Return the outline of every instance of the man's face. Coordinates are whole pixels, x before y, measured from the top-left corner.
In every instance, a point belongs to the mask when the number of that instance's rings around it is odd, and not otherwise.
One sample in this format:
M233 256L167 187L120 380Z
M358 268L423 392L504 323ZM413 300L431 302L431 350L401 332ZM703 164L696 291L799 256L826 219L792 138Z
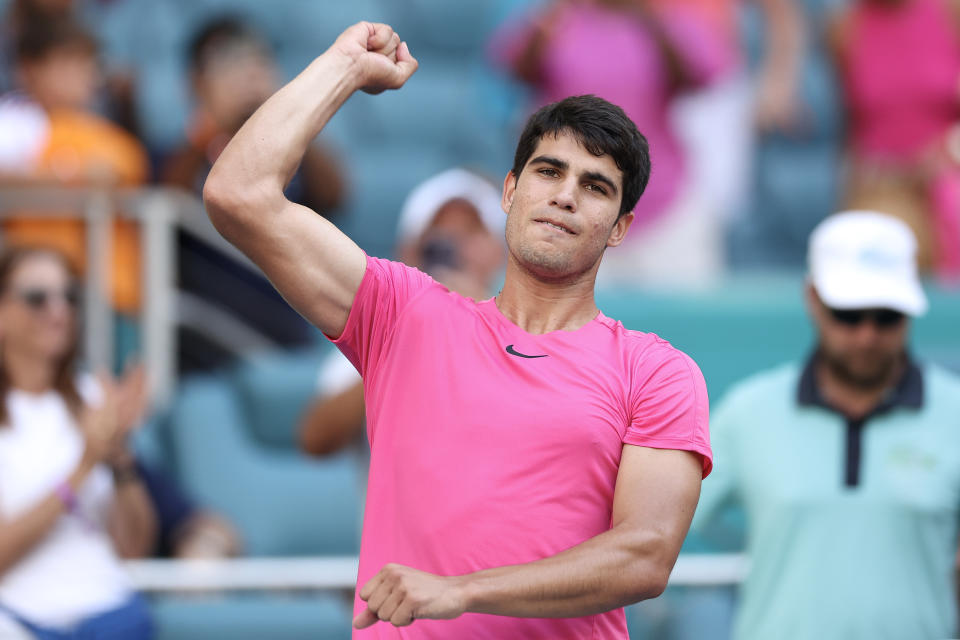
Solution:
M220 130L233 134L259 106L277 89L277 72L272 60L262 48L255 44L242 42L225 46L220 50L209 55L202 70L194 73L194 88L201 105Z
M436 213L427 229L414 241L400 247L398 252L403 262L420 268L449 288L465 296L480 300L489 294L493 279L503 266L504 252L502 240L494 236L483 222L480 214L471 203L463 199L453 199L444 204Z
M854 386L864 389L874 389L888 382L893 372L900 363L905 352L909 323L906 317L898 318L894 311L875 309L835 313L824 304L812 286L808 290L808 302L810 310L819 331L820 353L825 363L837 377Z
M570 281L596 269L605 248L621 243L634 217L631 212L618 218L622 193L622 173L609 155L595 156L581 146L573 135L562 131L558 136L548 135L542 138L518 177L508 174L505 180L502 205L507 214L506 239L511 258L525 270L540 279L550 281Z

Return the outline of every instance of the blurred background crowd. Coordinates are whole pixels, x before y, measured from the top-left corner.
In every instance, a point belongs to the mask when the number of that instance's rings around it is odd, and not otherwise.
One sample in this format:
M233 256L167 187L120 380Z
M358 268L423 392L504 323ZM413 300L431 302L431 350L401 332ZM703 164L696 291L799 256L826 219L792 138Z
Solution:
M654 170L626 244L605 257L598 298L602 310L631 328L655 331L694 357L704 371L713 402L738 378L802 354L812 342L800 295L808 235L821 220L840 209L874 209L901 218L917 237L920 265L930 287L932 314L917 324L915 351L950 368L959 369L960 264L960 4L952 0L330 0L0 0L0 244L0 288L18 295L0 300L0 390L34 390L9 410L51 425L45 447L66 447L93 467L107 462L124 515L99 535L54 529L65 545L36 562L47 568L82 543L98 564L99 590L135 619L147 608L163 638L341 637L348 634L349 600L335 593L211 593L189 599L167 591L142 600L113 571L106 543L124 557L349 556L357 551L365 476L362 387L354 370L274 292L270 284L211 231L198 198L207 173L226 143L261 102L326 48L347 25L362 19L390 23L408 43L421 68L402 92L354 96L315 141L288 187L288 197L324 214L372 255L402 259L472 298L495 294L505 257L499 192L521 124L536 107L569 95L595 93L621 106L649 139ZM627 613L636 638L726 638L736 589L680 587ZM9 462L0 443L0 503L27 504L71 468ZM69 603L52 624L83 610L87 601L41 582L7 581L13 600L47 616L40 594ZM716 552L742 549L742 518L731 512L720 531L688 539L687 551ZM49 536L56 513L36 514L22 540ZM78 409L92 398L122 409L110 420ZM14 571L24 551L0 545L0 571ZM103 500L59 487L61 501ZM65 410L81 425L80 435L63 432ZM64 404L50 407L38 402L50 388ZM105 366L99 379L74 374Z

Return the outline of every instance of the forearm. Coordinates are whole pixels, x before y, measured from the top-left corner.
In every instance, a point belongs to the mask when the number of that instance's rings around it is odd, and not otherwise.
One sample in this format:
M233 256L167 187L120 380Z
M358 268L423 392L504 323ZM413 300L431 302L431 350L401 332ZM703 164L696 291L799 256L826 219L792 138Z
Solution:
M300 442L302 450L314 455L326 455L334 452L343 447L360 432L365 414L364 393L362 381L346 390L333 396L316 401L308 410L303 419L300 432Z
M54 491L37 504L25 512L8 521L0 523L0 576L11 568L48 534L67 507L63 499ZM84 457L66 481L75 494L95 464Z
M756 0L762 8L766 25L765 52L761 65L761 75L779 78L783 82L797 83L805 40L805 26L802 15L792 0Z
M117 484L115 498L110 516L110 532L118 555L125 558L137 558L150 556L155 547L157 535L157 518L149 495L143 483L138 478L130 477Z
M467 611L517 617L577 617L604 612L642 600L656 597L662 593L676 557L675 553L665 552L660 536L642 533L626 528L614 528L557 555L530 563L481 571L460 577L457 582L463 591Z
M328 51L314 60L305 70L265 102L241 128L227 146L213 167L207 181L206 194L242 190L245 197L260 196L277 200L282 198L282 191L303 157L310 143L338 109L356 89L356 83L349 59Z

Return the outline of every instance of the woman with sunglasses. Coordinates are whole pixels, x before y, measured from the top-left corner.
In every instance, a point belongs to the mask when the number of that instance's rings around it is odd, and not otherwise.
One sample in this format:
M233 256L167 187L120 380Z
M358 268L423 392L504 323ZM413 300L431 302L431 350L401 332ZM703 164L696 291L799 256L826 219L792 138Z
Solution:
M65 258L49 250L19 248L0 255L0 617L12 618L39 640L68 640L93 637L99 640L138 640L152 637L152 625L146 605L133 591L118 558L142 555L153 546L157 522L151 504L123 444L128 431L139 419L144 403L144 383L141 369L117 381L102 375L99 380L78 375L74 366L77 352L77 302L75 285Z

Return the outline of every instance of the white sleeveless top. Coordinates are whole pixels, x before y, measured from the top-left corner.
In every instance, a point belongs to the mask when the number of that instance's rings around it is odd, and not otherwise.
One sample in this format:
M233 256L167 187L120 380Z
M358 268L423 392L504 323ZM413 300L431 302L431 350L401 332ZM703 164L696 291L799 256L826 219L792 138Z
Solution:
M110 471L100 464L87 477L77 493L77 503L83 518L64 512L44 539L0 577L0 604L25 619L40 626L66 629L91 616L121 606L132 594L130 584L106 530L107 515L114 496L114 488ZM50 494L75 468L82 456L84 445L82 436L62 397L54 391L36 395L13 389L6 398L11 423L0 427L0 524L29 509ZM79 380L80 393L86 402L96 404L101 394L94 380L88 377Z

